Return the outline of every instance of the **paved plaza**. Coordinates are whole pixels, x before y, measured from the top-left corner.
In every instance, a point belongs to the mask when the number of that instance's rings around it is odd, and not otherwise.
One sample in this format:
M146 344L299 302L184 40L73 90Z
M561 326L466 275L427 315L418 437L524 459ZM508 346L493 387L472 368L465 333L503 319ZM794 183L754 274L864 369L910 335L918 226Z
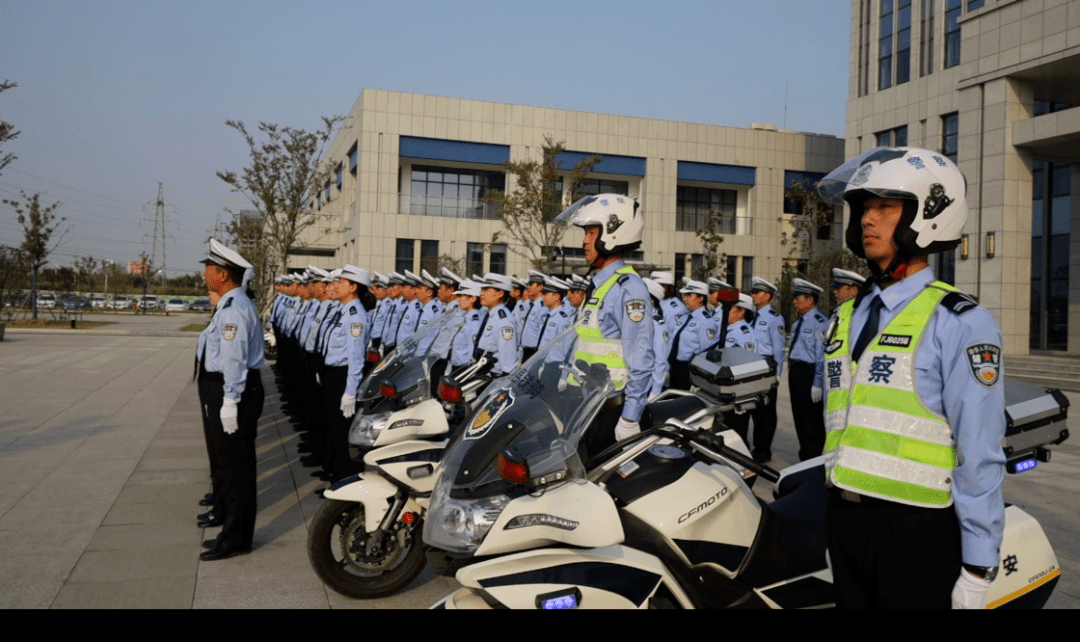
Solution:
M197 334L179 332L184 325L206 319L206 315L181 315L138 318L120 315L117 324L90 331L7 331L0 345L0 578L0 608L423 608L456 588L454 580L425 572L401 595L360 602L343 597L324 587L312 571L306 555L307 528L321 501L311 493L322 485L298 464L297 434L280 411L271 367L262 370L267 397L257 439L259 508L253 553L221 561L200 562L200 542L217 531L197 528L198 500L209 489L208 468L196 390L192 375ZM1053 461L1021 475L1006 477L1005 498L1039 518L1054 547L1064 573L1048 607L1080 609L1080 405L1080 394L1067 393L1073 405L1069 424L1073 439L1054 449ZM779 422L773 467L795 462L797 446L785 383L780 386Z

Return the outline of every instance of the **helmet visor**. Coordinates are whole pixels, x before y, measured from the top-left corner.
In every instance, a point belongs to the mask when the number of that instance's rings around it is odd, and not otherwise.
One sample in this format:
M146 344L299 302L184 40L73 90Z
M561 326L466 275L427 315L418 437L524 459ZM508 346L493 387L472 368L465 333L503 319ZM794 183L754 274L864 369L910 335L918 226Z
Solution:
M586 207L598 199L597 195L590 195L582 198L572 204L555 218L555 222L564 225L573 225L581 227L592 225L603 225L604 221L595 214L595 210L590 216L590 208Z
M901 148L877 147L861 154L844 163L819 180L817 188L819 196L826 202L835 205L844 205L843 197L846 192L858 189L865 189L883 197L911 198L911 194L901 189L887 190L876 189L865 184L874 168L888 161L904 157L908 150Z

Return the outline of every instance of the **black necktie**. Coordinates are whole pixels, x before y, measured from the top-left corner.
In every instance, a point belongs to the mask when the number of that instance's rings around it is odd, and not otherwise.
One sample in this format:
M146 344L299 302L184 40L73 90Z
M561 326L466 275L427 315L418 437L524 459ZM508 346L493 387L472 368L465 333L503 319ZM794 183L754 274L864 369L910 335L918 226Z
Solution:
M883 306L883 303L879 296L874 296L870 302L870 312L866 323L862 329L854 347L852 353L853 360L857 363L866 347L870 344L878 332L878 327L880 323L880 310Z

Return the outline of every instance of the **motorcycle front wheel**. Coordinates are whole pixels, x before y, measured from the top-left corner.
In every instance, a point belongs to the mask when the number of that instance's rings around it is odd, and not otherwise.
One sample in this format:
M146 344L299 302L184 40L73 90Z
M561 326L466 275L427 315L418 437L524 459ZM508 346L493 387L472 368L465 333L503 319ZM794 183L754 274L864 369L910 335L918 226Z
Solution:
M368 599L387 596L400 591L417 577L423 568L424 558L421 538L422 520L407 526L398 521L397 528L386 535L376 551L368 551L369 533L364 530L364 507L359 503L325 500L316 514L309 534L308 549L309 560L318 577L334 591L351 598Z

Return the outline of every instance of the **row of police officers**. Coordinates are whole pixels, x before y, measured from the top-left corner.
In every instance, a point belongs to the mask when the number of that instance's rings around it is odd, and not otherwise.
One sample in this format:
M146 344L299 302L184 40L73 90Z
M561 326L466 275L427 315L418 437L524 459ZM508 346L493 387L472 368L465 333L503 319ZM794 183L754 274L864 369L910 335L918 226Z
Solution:
M850 161L820 182L823 198L853 208L845 236L849 249L867 260L871 278L837 269L833 285L841 302L831 322L816 308L824 288L796 278L792 303L797 315L788 334L782 317L772 306L778 287L755 275L751 291L732 306L719 306L719 292L731 287L715 278L705 282L684 279L677 292L671 272L656 272L642 280L623 258L640 246L645 222L637 199L611 194L585 197L555 220L580 227L592 278L564 280L531 271L527 282L495 273L464 279L444 269L439 279L425 272L373 276L352 265L330 273L310 267L305 274L282 277L272 316L288 408L302 419L298 428L307 432L305 464L322 466L317 475L332 481L349 472L342 445L369 350L386 355L449 308L464 321L446 353L453 367L488 358L496 374L506 374L576 320L576 359L605 366L617 385L586 450L637 434L646 403L666 387L689 388L688 361L721 343L751 350L771 361L781 376L785 360L801 460L825 453L826 484L832 489L828 520L830 556L841 606L985 606L985 594L996 573L1003 520L1000 484L1004 463L999 444L1004 428L1000 333L989 314L962 293L933 279L926 255L956 246L966 215L964 178L950 161L928 150L877 148ZM776 425L776 389L749 416L726 418L745 437L754 421L753 457L769 462ZM207 342L232 341L252 325L233 321L240 308L224 295L213 325L222 335ZM226 384L218 418L227 435L232 425L237 385ZM208 436L215 493L235 490L221 473L224 448L215 453ZM250 537L229 544L224 532L210 552L213 559L250 548ZM243 509L229 504L226 519L242 519ZM256 375L261 356L242 369Z

